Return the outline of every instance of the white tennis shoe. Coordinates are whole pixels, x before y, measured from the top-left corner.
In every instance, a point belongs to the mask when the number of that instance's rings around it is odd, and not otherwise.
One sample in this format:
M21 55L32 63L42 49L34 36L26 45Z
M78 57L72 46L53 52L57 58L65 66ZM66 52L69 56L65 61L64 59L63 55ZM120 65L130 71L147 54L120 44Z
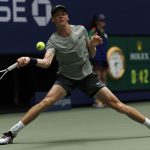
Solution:
M13 140L14 136L13 135L10 131L5 133L0 137L0 145L11 144L13 143Z

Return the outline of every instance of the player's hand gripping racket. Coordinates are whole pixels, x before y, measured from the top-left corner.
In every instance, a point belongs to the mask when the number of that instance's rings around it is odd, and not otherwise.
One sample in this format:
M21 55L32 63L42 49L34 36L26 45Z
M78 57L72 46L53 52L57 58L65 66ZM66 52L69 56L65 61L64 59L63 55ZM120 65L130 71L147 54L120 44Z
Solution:
M16 68L17 66L17 62L7 68L3 70L0 70L0 80L9 72Z

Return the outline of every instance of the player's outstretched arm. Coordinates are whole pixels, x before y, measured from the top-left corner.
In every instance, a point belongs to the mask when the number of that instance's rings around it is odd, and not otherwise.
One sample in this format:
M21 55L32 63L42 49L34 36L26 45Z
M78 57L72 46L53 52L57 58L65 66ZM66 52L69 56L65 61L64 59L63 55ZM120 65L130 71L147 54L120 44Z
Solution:
M23 67L30 64L33 65L35 65L42 68L48 68L51 64L52 61L54 57L54 52L48 51L46 51L46 52L43 59L36 58L26 57L21 57L17 60L18 64L18 68L21 67Z
M48 68L51 64L52 61L54 57L54 52L49 51L48 50L45 54L43 59L37 59L37 66L43 68Z

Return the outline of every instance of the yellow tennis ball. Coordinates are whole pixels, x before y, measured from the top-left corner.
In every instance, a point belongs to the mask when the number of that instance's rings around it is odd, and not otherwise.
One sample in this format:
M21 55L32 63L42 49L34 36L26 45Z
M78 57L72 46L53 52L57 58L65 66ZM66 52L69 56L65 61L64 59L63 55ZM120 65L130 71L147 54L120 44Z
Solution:
M45 43L41 41L42 42L38 42L36 45L36 49L40 51L45 49Z

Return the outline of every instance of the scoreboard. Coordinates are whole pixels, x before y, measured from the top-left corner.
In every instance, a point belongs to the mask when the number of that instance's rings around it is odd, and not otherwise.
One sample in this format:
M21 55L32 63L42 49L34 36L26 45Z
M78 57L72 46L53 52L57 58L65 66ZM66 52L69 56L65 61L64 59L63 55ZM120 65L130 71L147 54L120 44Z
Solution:
M150 92L150 37L131 37L127 36L129 37L110 37L109 40L109 49L115 48L119 49L123 52L124 58L124 63L125 63L124 67L124 71L123 75L120 78L116 79L111 77L113 76L109 75L108 74L107 86L113 91L147 91L149 90ZM112 67L114 66L109 66ZM113 69L115 68L110 68Z

